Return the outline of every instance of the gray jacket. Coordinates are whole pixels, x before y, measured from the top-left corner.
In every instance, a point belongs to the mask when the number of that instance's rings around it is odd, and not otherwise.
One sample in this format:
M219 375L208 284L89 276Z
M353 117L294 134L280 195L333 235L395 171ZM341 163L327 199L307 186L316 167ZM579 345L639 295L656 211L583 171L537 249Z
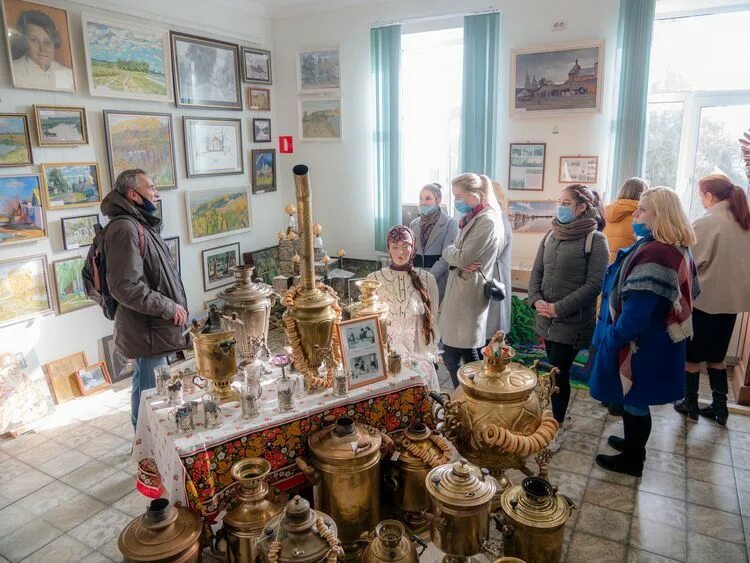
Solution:
M424 256L435 255L441 256L444 249L453 244L458 235L459 229L457 221L451 217L444 211L440 209L440 216L432 230L428 239L427 244L423 249L421 242L421 229L420 224L421 218L417 217L410 223L410 227L415 236L416 248L415 254ZM448 277L449 266L444 258L440 258L430 269L430 273L434 276L437 282L440 300L442 301L444 295Z
M111 219L117 216L128 215L131 219L113 221L105 230L104 246L109 290L118 303L114 324L114 337L116 345L127 358L152 358L187 348L190 339L181 335L185 327L175 326L172 320L176 303L187 308L185 292L176 266L173 262L169 251L160 234L162 226L161 220L141 210L120 193L112 190L103 200L101 206L102 213ZM145 252L141 258L137 222L144 226Z
M601 291L603 279L609 260L608 244L605 236L597 231L593 238L590 258L585 257L585 235L579 239L560 241L553 234L543 239L538 250L531 274L529 286L529 302L532 308L537 301L542 300L555 305L557 317L553 319L536 315L536 334L545 340L570 345L579 350L590 346L596 323L596 308L597 298Z
M505 285L506 297L503 301L491 300L489 306L487 329L487 339L491 338L499 329L507 333L511 330L512 312L512 267L511 263L512 249L512 229L507 214L503 213L502 218L505 240L504 245L500 247L499 253L493 273L493 277Z

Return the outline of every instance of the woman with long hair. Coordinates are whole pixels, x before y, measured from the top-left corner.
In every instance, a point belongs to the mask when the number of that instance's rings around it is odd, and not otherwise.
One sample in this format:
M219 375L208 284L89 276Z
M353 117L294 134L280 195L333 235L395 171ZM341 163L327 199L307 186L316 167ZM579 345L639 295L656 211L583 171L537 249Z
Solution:
M512 251L512 230L508 216L508 201L502 186L497 182L492 182L494 192L500 205L502 223L505 236L503 243L499 248L496 262L493 271L493 278L505 286L507 298L501 301L491 300L489 306L486 338L488 340L499 330L509 334L511 328L512 306L511 294L512 282L512 267L511 263Z
M633 214L637 208L637 203L643 193L648 187L646 181L640 178L634 177L625 181L621 188L616 201L606 206L604 214L607 223L603 231L607 239L610 253L610 263L614 261L617 253L620 249L629 247L637 241L632 229Z

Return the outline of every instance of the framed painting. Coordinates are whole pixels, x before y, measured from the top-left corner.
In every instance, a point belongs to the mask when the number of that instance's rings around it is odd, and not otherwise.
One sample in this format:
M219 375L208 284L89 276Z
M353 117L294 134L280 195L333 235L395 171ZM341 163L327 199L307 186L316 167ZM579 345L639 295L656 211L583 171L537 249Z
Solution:
M512 49L510 55L510 87L511 115L520 116L596 112L601 110L604 55L604 41L597 40L584 42L523 49Z
M544 191L544 182L546 147L546 143L510 143L508 188L511 190Z
M297 65L298 87L300 93L308 94L317 93L324 93L339 90L341 86L341 69L339 48L323 49L302 51L298 52Z
M203 281L204 291L208 291L234 283L234 277L231 271L232 268L240 264L240 246L238 242L202 251Z
M223 119L211 118L183 117L183 124L185 145L187 177L195 177L240 174L244 174L244 167L242 137L242 121L238 119Z
M170 31L175 91L175 102L178 107L185 107L242 110L242 104L239 68L239 45Z
M99 221L99 214L88 215L72 217L66 217L61 219L61 227L63 239L63 246L65 250L72 250L92 245L95 234L95 228Z
M248 97L249 107L248 109L256 111L270 111L271 109L270 89L264 88L256 88L250 87L248 90Z
M116 346L114 341L113 334L102 338L102 345L106 366L112 383L115 383L131 376L134 370L134 361L125 357L122 353ZM84 360L84 366L87 364Z
M276 191L276 153L275 149L255 149L251 151L252 169L252 190L253 194L263 193Z
M596 184L598 177L598 156L560 156L559 182L563 183Z
M105 362L100 362L80 370L76 373L76 377L80 392L85 396L111 386L111 380Z
M0 434L17 430L25 431L24 427L53 412L54 406L50 391L35 350L31 347L22 351L6 348L0 351L0 379L3 383L0 387Z
M44 186L43 195L47 210L94 206L100 203L102 193L97 163L55 163L53 164L41 164L40 169Z
M15 243L30 242L46 239L48 235L45 215L42 203L40 180L39 175L0 176L0 248Z
M29 132L28 119L25 114L7 113L0 113L0 167L13 167L24 166L33 164L33 158Z
M342 106L340 97L326 98L298 99L299 133L301 141L340 141L342 137L342 124L341 120Z
M48 270L46 254L31 256L0 261L0 293L3 297L0 301L0 327L25 321L37 316L53 312L49 289Z
M124 170L139 168L147 172L158 189L171 189L177 187L174 151L172 116L166 113L128 112L124 111L103 110L107 151L112 187L118 175Z
M263 118L252 118L253 138L253 142L258 143L272 142L271 127L271 120Z
M85 258L81 256L76 256L59 260L52 262L52 268L56 295L57 313L61 315L96 304L93 300L89 299L85 290L82 275L82 269L85 264Z
M181 272L180 240L179 236L175 236L173 237L164 238L164 241L169 249L170 255L173 261L177 268L178 272Z
M344 368L350 377L350 388L355 389L387 378L387 368L381 332L377 316L368 316L340 322L337 326L341 347Z
M75 398L81 395L79 388L77 384L76 375L80 369L84 369L88 365L86 356L84 352L79 352L42 365L43 371L47 378L57 404L62 403Z
M191 243L219 238L233 234L250 231L251 225L250 198L250 187L240 187L238 188L215 188L203 190L194 190L186 191L186 205L188 217L188 229Z
M66 10L25 0L2 0L3 16L5 28L11 78L14 87L21 88L62 91L73 91L77 89L74 58L68 15Z
M173 101L172 87L171 64L168 35L165 30L152 29L145 25L88 15L84 15L82 21L86 63L90 95L100 96L161 101Z
M86 111L84 107L53 106L33 105L38 142L40 146L70 146L85 145L89 144L86 117Z
M509 201L508 218L510 222L513 233L526 234L546 234L551 228L551 222L556 216L558 202L554 200L549 200L545 201Z
M275 246L243 254L245 257L250 256L250 260L245 259L245 263L255 266L255 277L263 279L264 282L270 284L274 277L280 273L280 262L279 247Z
M270 51L243 47L242 50L243 74L243 81L250 83L272 84L271 59L271 55Z

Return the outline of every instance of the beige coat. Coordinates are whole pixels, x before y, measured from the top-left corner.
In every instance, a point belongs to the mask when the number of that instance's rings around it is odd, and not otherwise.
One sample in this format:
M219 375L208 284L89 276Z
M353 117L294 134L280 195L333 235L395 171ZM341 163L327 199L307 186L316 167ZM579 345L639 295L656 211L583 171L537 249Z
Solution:
M505 236L501 220L493 209L487 208L474 217L460 232L454 244L444 249L442 256L454 269L450 270L439 323L440 333L444 344L457 348L465 349L483 346L486 342L486 331L489 306L489 299L485 297L483 289L485 281L479 271L472 273L462 269L475 262L480 262L482 271L487 279L492 279L494 265L497 258L499 248L503 246Z
M700 294L693 307L709 314L750 312L750 295L746 283L750 276L750 231L743 231L732 215L728 201L722 201L711 208L693 224L697 240L693 250L694 259L697 266Z

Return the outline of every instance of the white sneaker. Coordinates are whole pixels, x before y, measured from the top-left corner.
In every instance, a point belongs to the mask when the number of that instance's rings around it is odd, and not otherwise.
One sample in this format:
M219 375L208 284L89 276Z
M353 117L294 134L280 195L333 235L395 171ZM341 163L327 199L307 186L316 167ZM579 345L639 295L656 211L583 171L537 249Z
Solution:
M565 432L564 428L559 428L552 441L548 444L547 448L550 452L555 453L561 448Z
M564 430L568 430L574 427L574 422L572 418L572 415L568 414L566 417L564 422L562 426Z

